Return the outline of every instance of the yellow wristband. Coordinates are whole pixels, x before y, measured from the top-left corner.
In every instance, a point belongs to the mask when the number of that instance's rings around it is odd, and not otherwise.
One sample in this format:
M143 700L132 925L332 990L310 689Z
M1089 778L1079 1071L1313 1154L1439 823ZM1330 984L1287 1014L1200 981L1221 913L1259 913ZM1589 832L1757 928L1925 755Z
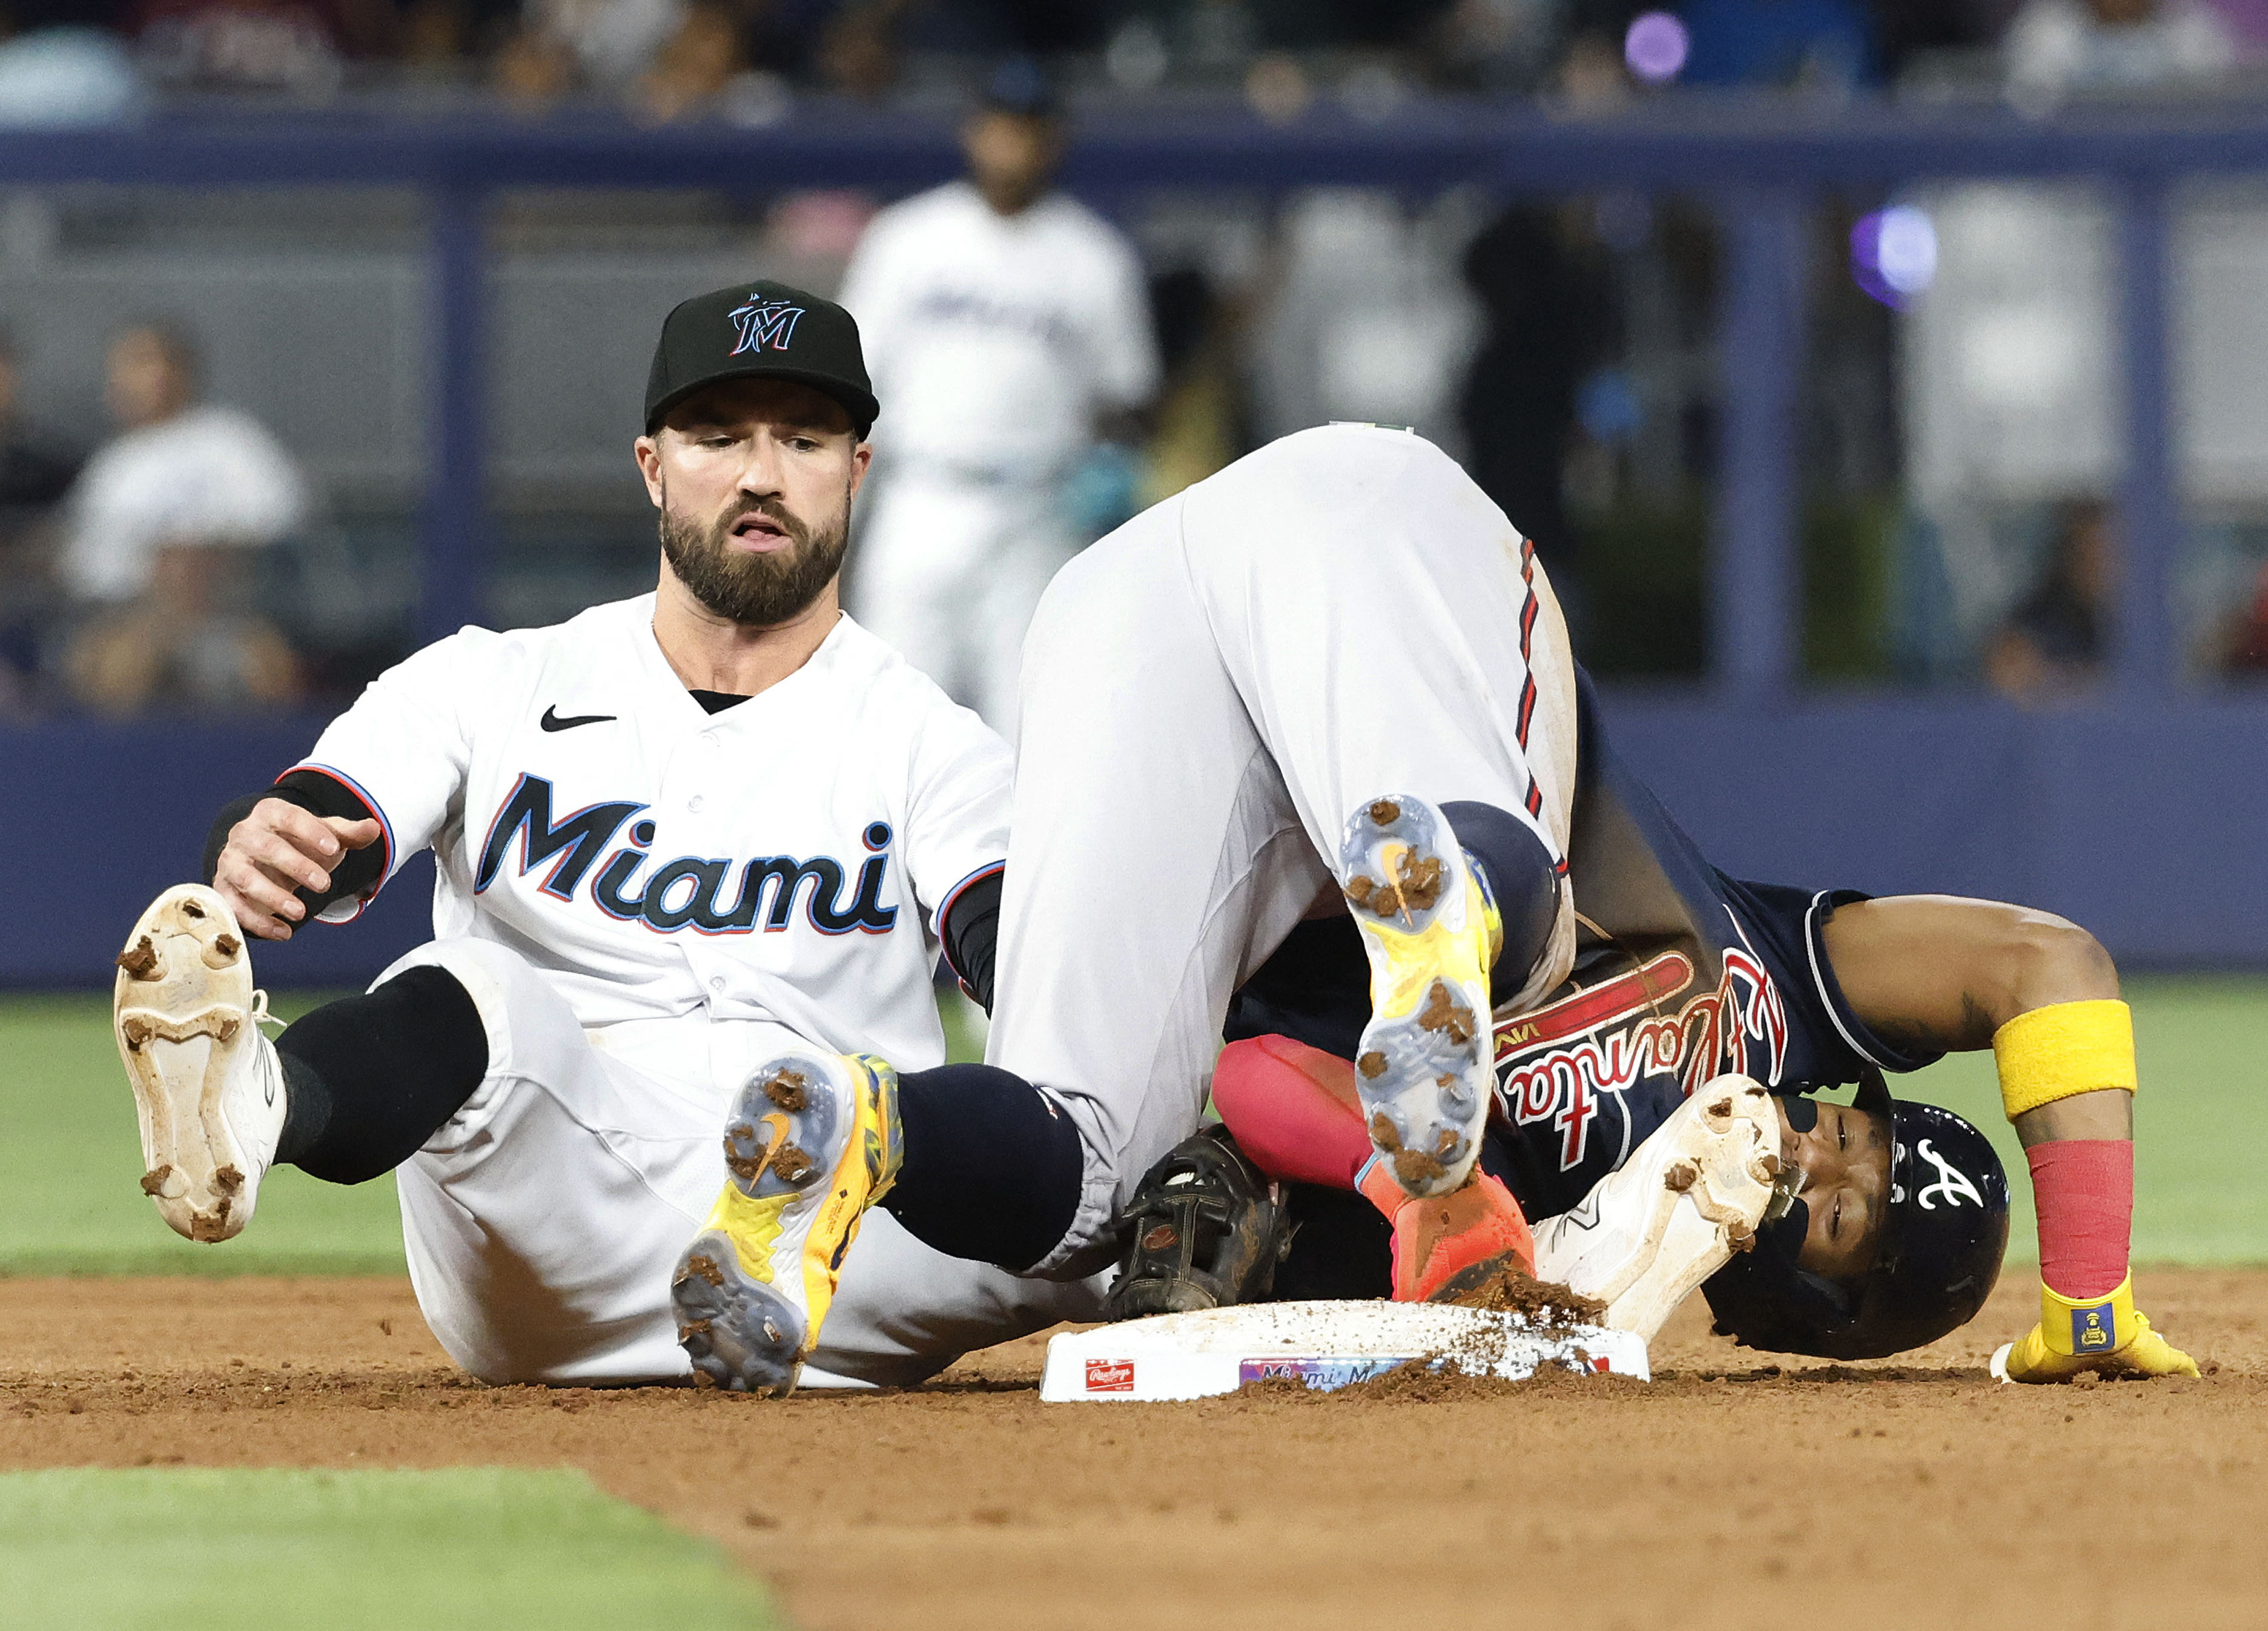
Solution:
M2081 1093L2114 1089L2134 1092L2138 1080L2129 1005L2118 1000L2088 1000L2046 1006L2019 1015L1998 1029L1992 1043L2006 1112L2011 1120L2041 1105Z
M2065 1298L2043 1283L2041 1332L2048 1348L2055 1354L2081 1357L2114 1352L2125 1347L2138 1332L2130 1273L2111 1294L2083 1302Z

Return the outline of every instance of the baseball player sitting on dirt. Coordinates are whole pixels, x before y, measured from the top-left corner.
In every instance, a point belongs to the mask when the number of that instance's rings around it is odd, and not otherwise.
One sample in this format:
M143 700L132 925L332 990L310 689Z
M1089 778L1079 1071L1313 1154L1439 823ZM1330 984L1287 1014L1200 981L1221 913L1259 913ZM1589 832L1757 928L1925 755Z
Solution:
M898 1074L873 1057L782 1056L747 1074L725 1121L725 1193L674 1274L678 1335L696 1372L728 1387L784 1392L814 1351L860 1209L885 1191L914 1266L981 1258L1030 1286L1092 1275L1128 1251L1121 1311L1174 1303L1172 1213L1139 1180L1197 1131L1233 997L1249 1042L1219 1081L1262 1158L1283 1103L1307 1096L1302 1177L1360 1187L1393 1216L1392 1288L1403 1297L1460 1290L1467 1273L1540 1266L1640 1311L1646 1325L1768 1223L1752 1297L1715 1295L1720 1319L1757 1343L1910 1347L1964 1319L1989 1288L2005 1228L2005 1192L1972 1129L1920 1106L1777 1110L1747 1091L1684 1108L1688 1089L1735 1069L1784 1089L1992 1040L2041 1196L2045 1318L2006 1362L2009 1376L2044 1381L2101 1362L2150 1372L2189 1368L2135 1313L2124 1282L2132 1048L2107 960L2076 929L2004 908L1965 907L1967 957L1950 956L1942 902L1867 903L1730 884L1611 766L1586 708L1548 580L1506 520L1450 461L1411 434L1345 425L1287 437L1136 519L1057 576L1027 646L1016 807L992 966L941 911L954 965L995 1007L989 1065ZM585 851L561 834L519 852L523 871L559 857L541 887L572 907L594 866L600 911L665 934L705 896L702 860L681 857L629 897L652 832L598 859L614 833L674 789L627 810ZM1046 1322L995 1279L896 1279L915 1317L869 1323L905 1354L944 1354ZM1565 1221L1535 1241L1511 1188L1518 1151L1484 1159L1500 1057L1513 1066L1506 1124L1550 1132L1554 1162L1533 1161L1539 1215L1557 1184ZM504 1151L480 1116L513 1066L465 1059L450 1115ZM132 966L121 986L121 1039L195 1033L187 998L137 1010ZM556 1221L563 1181L534 1185L555 1217L499 1261L575 1251L578 1229ZM166 963L188 974L231 961L210 932L175 922ZM1369 963L1359 1028L1303 1027L1295 1009L1338 1022L1357 942ZM447 1125L404 1171L404 1212L455 1147ZM1354 1061L1351 1073L1256 1037L1305 1030ZM1954 1231L1933 1236L1912 1221L1974 1192ZM186 1081L141 1089L144 1106L200 1103ZM635 1142L586 1114L586 1143L614 1155ZM1588 1069L1535 1045L1584 1040L1602 1051ZM1204 1264L1220 1296L1251 1288L1212 1253ZM1335 895L1351 925L1300 926ZM152 1192L173 1181L152 1143Z
M974 1156L954 1144L989 1093L1033 1091L981 1066L908 1077L836 1055L876 1050L910 1066L944 1059L931 978L940 939L968 963L990 942L1005 852L1010 761L1005 743L837 609L838 568L877 411L850 315L804 292L762 282L688 300L668 315L655 357L637 457L661 522L659 590L549 628L502 635L467 628L382 675L274 787L225 811L208 852L212 886L170 889L141 918L119 961L114 1025L140 1112L148 1192L172 1228L201 1242L239 1233L274 1162L347 1184L397 1169L409 1269L427 1320L453 1359L490 1379L630 1381L688 1374L678 1337L723 1301L762 1350L738 1375L784 1387L819 1328L852 1232L897 1170L901 1133L925 1142L945 1188L902 1180L891 1202L980 1258L993 1239L961 1229L950 1176L964 1160L1045 1162L990 1133ZM243 936L282 941L310 921L350 919L416 850L436 857L435 940L396 963L364 994L323 1007L268 1041ZM1062 1289L1033 1284L1040 1323Z

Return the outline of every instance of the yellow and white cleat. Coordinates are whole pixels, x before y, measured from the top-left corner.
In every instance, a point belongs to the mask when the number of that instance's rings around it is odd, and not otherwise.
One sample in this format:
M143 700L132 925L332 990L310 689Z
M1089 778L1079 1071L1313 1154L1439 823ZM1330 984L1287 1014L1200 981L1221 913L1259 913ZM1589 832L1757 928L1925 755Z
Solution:
M760 1067L741 1089L727 1122L723 1147L729 1177L702 1231L681 1259L671 1285L680 1339L702 1384L781 1398L792 1393L831 1304L843 1261L867 1208L888 1192L902 1157L895 1069L874 1055L787 1054Z
M215 1244L239 1234L253 1215L259 1183L272 1162L287 1107L283 1072L275 1047L258 1028L266 1016L266 993L255 991L242 930L218 894L201 885L180 885L163 892L137 921L117 963L113 1027L136 1101L146 1170L141 1185L170 1227L190 1240Z
M1371 1138L1402 1190L1414 1197L1448 1195L1464 1184L1476 1157L1493 1089L1493 1033L1490 973L1502 933L1485 889L1439 808L1410 794L1389 794L1369 801L1348 818L1340 853L1340 881L1368 956L1373 1012L1357 1055L1356 1087Z

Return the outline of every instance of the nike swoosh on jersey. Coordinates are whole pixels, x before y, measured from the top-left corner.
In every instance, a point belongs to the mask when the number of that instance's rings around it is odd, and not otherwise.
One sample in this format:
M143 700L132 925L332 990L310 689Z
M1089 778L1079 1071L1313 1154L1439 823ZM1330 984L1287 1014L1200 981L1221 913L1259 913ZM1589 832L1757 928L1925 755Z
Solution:
M572 716L563 718L557 715L554 706L548 706L539 723L544 732L557 732L593 723L612 721L619 716L605 715Z

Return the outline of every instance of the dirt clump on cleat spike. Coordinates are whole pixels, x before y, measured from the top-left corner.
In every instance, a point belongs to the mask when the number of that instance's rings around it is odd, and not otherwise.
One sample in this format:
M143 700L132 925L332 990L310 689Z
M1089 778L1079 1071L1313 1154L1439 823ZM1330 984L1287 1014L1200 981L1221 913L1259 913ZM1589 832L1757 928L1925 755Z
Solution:
M1397 892L1404 904L1413 911L1429 910L1440 897L1444 868L1440 860L1431 856L1415 863L1405 854L1399 859Z
M1445 1031L1453 1043L1462 1044L1469 1041L1473 1035L1473 1015L1470 1008L1455 1001L1445 982L1436 979L1432 987L1427 1006L1418 1016L1418 1022L1422 1029L1431 1031Z
M803 1111L808 1105L807 1078L794 1071L784 1071L777 1074L764 1084L764 1095L776 1105L783 1110L792 1112Z
M115 964L133 980L146 981L153 978L158 970L159 961L151 937L144 934L135 946L116 956Z
M1443 1161L1418 1150L1404 1149L1394 1154L1392 1164L1398 1181L1404 1190L1413 1194L1439 1182L1449 1170ZM1454 1149L1456 1140L1453 1133L1450 1138L1450 1148Z
M817 1171L816 1165L808 1154L794 1144L783 1142L772 1152L771 1169L784 1182L791 1185L800 1185L807 1182Z
M725 1145L726 1163L733 1174L745 1182L753 1183L761 1176L771 1152L767 1148L753 1158L734 1154L736 1148L744 1143L755 1143L759 1138L757 1127L742 1121L727 1127Z

